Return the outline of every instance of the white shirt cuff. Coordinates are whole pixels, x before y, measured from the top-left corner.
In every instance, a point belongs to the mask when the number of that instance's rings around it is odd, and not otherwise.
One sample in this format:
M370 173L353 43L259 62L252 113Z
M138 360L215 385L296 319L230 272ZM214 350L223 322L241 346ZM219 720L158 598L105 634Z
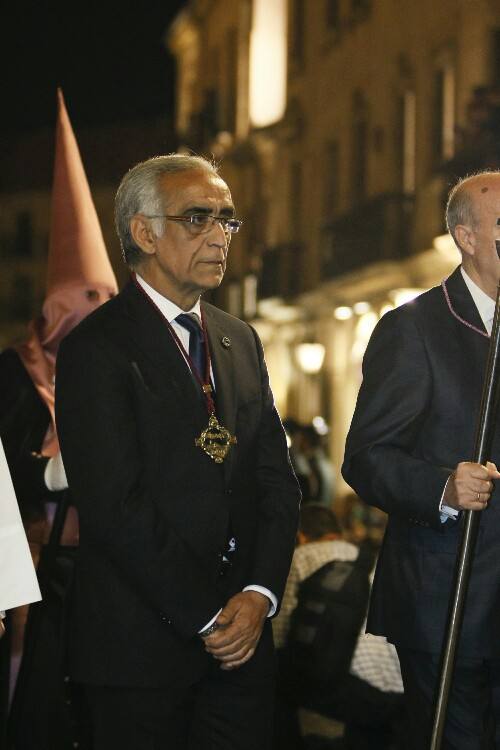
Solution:
M276 597L271 591L266 588L259 585L247 585L242 591L248 591L252 590L262 594L267 597L270 601L271 605L268 612L267 617L272 617L275 613L277 609L278 602Z
M447 486L449 482L453 475L450 475L446 481L440 501L439 507L440 517L441 523L445 523L449 519L457 520L457 518L459 515L460 511L451 507L447 505L443 502Z
M0 619L4 619L6 615L6 612L4 611L0 611Z
M198 634L201 634L206 630L214 623L221 612L222 608L214 615L214 616L202 629L198 631Z
M268 612L267 617L273 616L277 609L277 598L271 591L264 587L257 585L249 585L244 588L243 591L248 591L252 590L262 594L267 597L270 601L270 607ZM206 630L215 622L222 610L221 608L202 629L198 631L198 634L202 634Z

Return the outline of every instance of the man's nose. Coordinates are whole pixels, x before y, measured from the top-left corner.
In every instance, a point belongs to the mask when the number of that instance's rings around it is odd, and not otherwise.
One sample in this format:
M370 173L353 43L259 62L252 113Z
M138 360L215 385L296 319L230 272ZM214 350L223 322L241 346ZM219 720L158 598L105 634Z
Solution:
M224 229L223 225L219 220L214 220L208 234L207 241L208 244L213 246L214 245L218 247L225 248L229 245L229 238L227 233Z

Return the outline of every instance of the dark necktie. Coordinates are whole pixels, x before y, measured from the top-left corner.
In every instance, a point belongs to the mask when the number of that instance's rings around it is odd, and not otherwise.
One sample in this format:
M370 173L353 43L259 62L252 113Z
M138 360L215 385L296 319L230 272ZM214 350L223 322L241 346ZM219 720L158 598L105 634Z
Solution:
M174 321L189 331L190 335L189 342L189 355L197 370L202 380L204 380L205 376L206 361L203 330L200 324L196 313L184 313L177 316Z

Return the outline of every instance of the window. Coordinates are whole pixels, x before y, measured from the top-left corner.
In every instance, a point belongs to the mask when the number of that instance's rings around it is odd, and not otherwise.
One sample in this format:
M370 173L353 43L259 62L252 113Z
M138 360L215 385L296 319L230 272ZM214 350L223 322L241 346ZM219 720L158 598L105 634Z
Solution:
M325 22L327 27L332 30L336 31L340 31L340 0L326 0L325 15Z
M291 164L290 179L290 220L291 236L290 238L292 242L299 242L302 238L302 214L304 210L302 197L303 193L303 170L301 161L296 161Z
M287 59L287 36L286 32L287 14L287 0L254 0L250 42L249 103L250 119L254 127L263 127L271 125L281 119L285 113L286 103Z
M496 81L500 80L500 29L496 29L491 33L493 34L492 53L492 63L493 67L492 72L492 80Z
M371 0L350 0L351 19L355 22L360 21L365 19L369 15L371 8Z
M303 67L305 56L305 4L304 0L292 0L291 5L290 52L292 60L292 64L297 68Z
M29 212L25 211L18 214L17 219L15 242L15 254L20 257L31 257L33 250L33 233L32 218Z
M368 116L368 108L364 95L360 92L356 92L353 98L353 107L351 137L351 195L353 206L361 203L366 199L367 187L368 151L368 139L369 135Z
M452 158L454 154L455 138L455 73L453 65L448 59L440 64L435 72L434 79L434 159L438 162Z
M26 320L31 317L34 300L33 287L32 279L28 276L24 274L19 274L14 278L12 286L12 292L10 297L9 312L12 319L22 319Z
M237 42L238 36L237 29L233 28L229 28L226 32L226 68L227 72L225 104L225 111L223 121L223 129L228 131L234 134L236 128L237 84L238 65Z
M339 204L339 172L340 168L339 155L339 146L337 141L332 141L327 144L325 152L324 167L323 192L323 215L325 220L331 220L338 210Z
M401 173L401 187L404 194L411 194L415 191L416 171L416 99L415 92L409 89L404 92L400 99L400 116L399 133Z

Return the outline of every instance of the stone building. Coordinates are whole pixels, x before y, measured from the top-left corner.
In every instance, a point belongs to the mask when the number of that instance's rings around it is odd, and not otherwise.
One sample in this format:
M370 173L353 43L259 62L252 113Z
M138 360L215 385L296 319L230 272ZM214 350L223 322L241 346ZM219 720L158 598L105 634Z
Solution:
M224 308L253 322L263 338L274 391L281 413L307 422L320 415L331 425L330 450L338 467L360 380L360 362L372 328L383 312L442 280L458 262L458 255L445 231L442 213L447 190L458 177L476 168L499 166L500 104L500 4L491 0L308 0L190 0L166 33L166 43L177 59L176 135L183 147L220 158L244 226L231 248L230 274L217 300Z

